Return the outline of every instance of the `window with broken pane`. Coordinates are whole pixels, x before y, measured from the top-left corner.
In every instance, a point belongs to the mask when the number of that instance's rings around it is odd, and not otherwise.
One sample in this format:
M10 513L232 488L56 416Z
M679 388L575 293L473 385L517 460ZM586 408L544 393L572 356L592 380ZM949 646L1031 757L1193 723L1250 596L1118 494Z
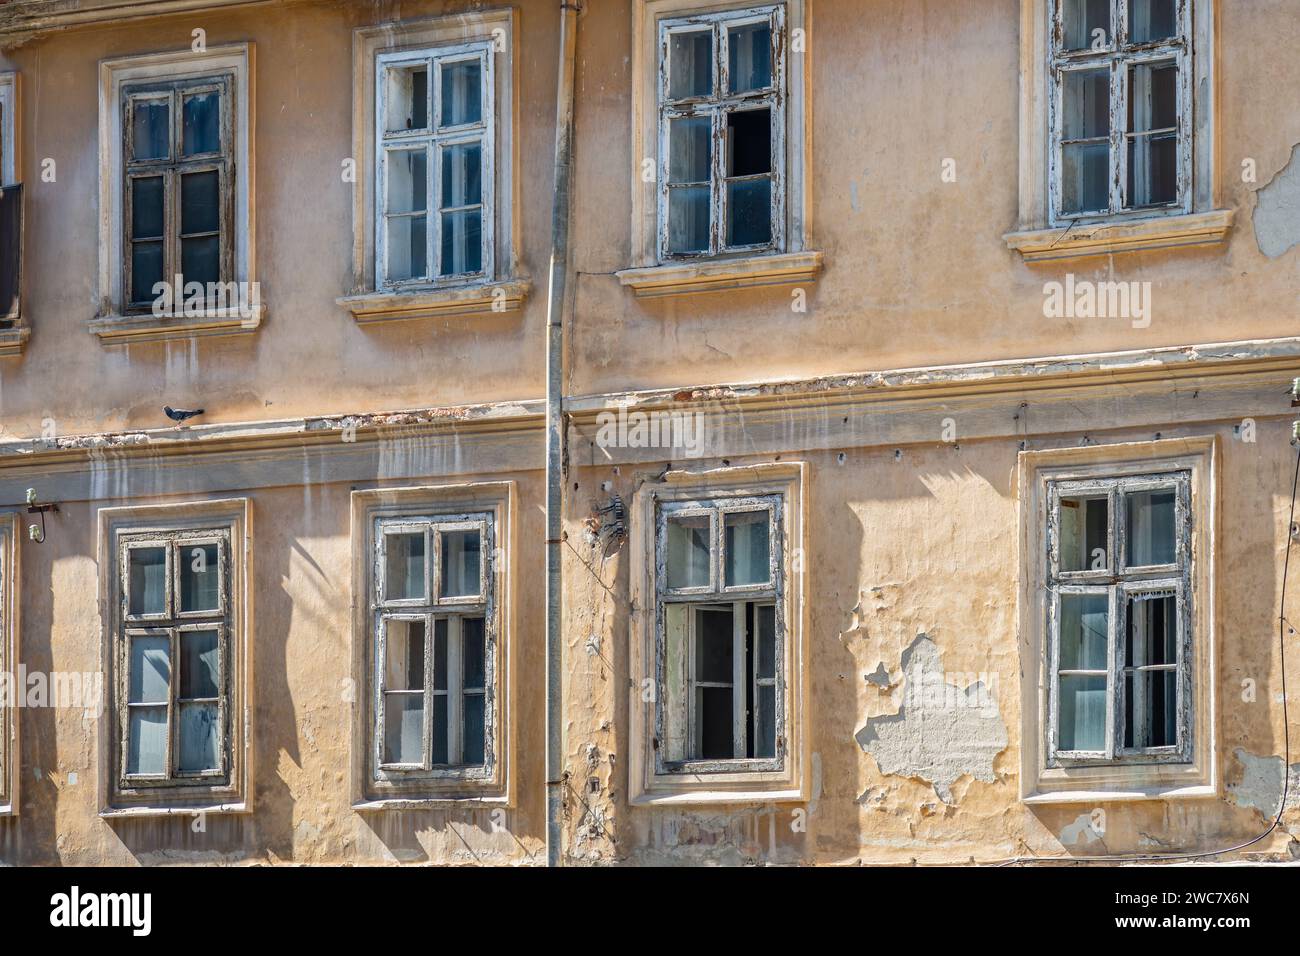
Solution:
M660 504L656 546L658 610L656 750L661 769L667 772L736 771L779 768L784 749L784 591L781 574L780 495Z
M1144 212L1183 211L1190 209L1191 0L1053 0L1055 26L1050 54L1052 83L1052 168L1053 216L1056 221Z
M771 6L660 21L659 129L660 149L659 254L664 259L775 249L781 247L784 200L782 179L784 86L784 7Z
M124 139L125 234L124 281L128 310L150 310L159 295L160 283L177 284L174 302L202 301L205 307L217 306L221 297L214 285L233 280L231 221L233 216L232 101L233 77L225 76L126 86L123 91L126 132ZM185 287L198 282L201 293Z
M229 532L221 529L123 534L119 540L121 591L118 699L121 735L121 775L126 786L179 785L225 781L229 773L228 729L230 694L227 677L231 620L229 605Z
M376 518L374 574L374 748L376 778L393 780L445 776L487 776L493 757L491 745L496 670L493 579L488 562L493 540L493 516L485 513L429 516L389 516Z
M1048 526L1048 608L1050 636L1049 755L1055 764L1184 762L1191 759L1191 636L1190 475L1186 472L1055 481L1050 484Z
M380 288L430 286L490 277L492 272L493 97L490 43L476 43L445 49L383 54L378 57L376 92L378 98L376 275Z

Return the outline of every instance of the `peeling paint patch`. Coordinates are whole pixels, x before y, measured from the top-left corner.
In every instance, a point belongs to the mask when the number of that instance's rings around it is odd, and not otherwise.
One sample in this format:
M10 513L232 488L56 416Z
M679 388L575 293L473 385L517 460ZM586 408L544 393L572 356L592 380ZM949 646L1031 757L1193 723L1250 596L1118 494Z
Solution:
M1300 144L1293 148L1287 165L1268 183L1257 191L1253 222L1257 244L1261 252L1271 258L1277 258L1300 243L1300 159Z
M1243 769L1241 781L1228 784L1228 793L1239 807L1256 810L1266 818L1272 818L1277 812L1283 789L1283 758L1277 755L1257 756L1246 751L1242 748L1234 748L1234 755ZM1292 764L1290 770L1290 778L1287 797L1287 809L1300 806L1300 764Z
M880 688L885 689L891 686L889 674L882 661L874 671L864 676L866 681Z
M1101 840L1103 836L1094 825L1092 813L1083 813L1063 829L1060 836L1061 842L1064 846L1086 846Z
M983 782L995 782L994 759L1009 745L1006 727L993 698L979 679L965 688L948 682L936 644L922 632L903 653L901 663L906 692L897 714L870 719L854 737L863 750L875 758L882 772L927 780L944 804L955 803L950 787L965 774Z

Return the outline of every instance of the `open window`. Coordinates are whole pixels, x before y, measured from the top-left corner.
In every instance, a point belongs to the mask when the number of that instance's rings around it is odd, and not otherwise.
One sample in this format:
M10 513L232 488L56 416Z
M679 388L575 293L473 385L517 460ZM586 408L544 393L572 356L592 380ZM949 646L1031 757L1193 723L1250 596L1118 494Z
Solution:
M20 181L18 82L18 74L13 72L0 73L0 355L20 353L30 331L23 326L21 312L23 249L23 187Z
M807 752L802 722L805 677L802 590L806 572L801 541L803 465L779 463L698 473L670 472L662 482L638 491L633 555L634 619L632 724L635 737L631 768L632 798L635 803L696 803L803 799L806 791Z

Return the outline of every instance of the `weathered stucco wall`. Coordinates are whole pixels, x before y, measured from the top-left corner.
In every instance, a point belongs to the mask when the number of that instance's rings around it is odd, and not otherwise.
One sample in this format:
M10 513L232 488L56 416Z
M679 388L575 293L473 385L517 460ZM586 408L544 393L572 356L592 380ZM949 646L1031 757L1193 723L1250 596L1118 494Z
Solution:
M1292 466L1286 382L1300 367L1293 351L1219 363L1214 398L1175 378L1046 364L954 391L939 381L871 391L851 417L831 406L849 383L821 382L822 409L753 413L741 396L690 389L721 382L784 381L845 373L1293 336L1296 332L1295 147L1300 141L1300 98L1275 92L1300 89L1300 19L1285 1L1219 4L1219 205L1237 210L1226 245L1028 266L1001 239L1017 220L1019 5L1015 0L812 0L809 6L810 247L825 253L825 273L806 287L808 311L792 312L790 288L638 300L611 274L631 264L631 0L587 0L578 35L576 160L567 393L581 398L653 388L684 390L674 408L715 411L705 455L684 468L802 460L808 468L809 802L662 809L629 805L630 544L604 554L584 539L584 520L616 494L625 502L668 468L667 453L594 450L588 421L572 424L565 524L565 832L570 860L595 863L933 863L1218 849L1254 837L1273 816L1284 770L1277 634ZM21 70L27 200L24 314L33 331L23 356L0 358L0 438L35 439L51 417L62 436L161 426L161 405L205 407L208 424L538 399L542 397L558 2L520 2L518 127L522 269L536 284L522 312L360 327L334 300L352 287L351 188L338 173L351 148L351 29L362 24L491 7L477 2L300 2L50 33L0 55L0 70ZM248 815L132 821L98 818L96 728L77 711L22 711L22 812L0 820L0 862L536 863L544 859L544 492L540 417L520 411L525 440L468 422L435 452L394 430L371 472L341 477L285 436L265 458L192 471L183 500L247 494L254 508L254 790ZM1092 825L1093 804L1031 808L1019 801L1020 689L1018 452L1156 438L1213 435L1220 439L1216 694L1219 795L1208 799L1106 803L1104 835ZM499 827L486 810L354 812L350 807L352 550L348 503L353 488L505 478L518 480L516 803ZM238 40L256 43L257 248L268 318L255 334L107 347L85 329L95 311L98 61L185 46L198 25L211 45ZM19 511L26 486L62 504L43 545L23 542L21 658L31 670L91 671L99 665L96 516L101 506L151 503L149 456L80 473L83 449L71 448L32 465L17 453L0 461L0 507ZM1045 319L1043 285L1065 276L1152 283L1152 321ZM915 667L990 707L962 707L919 725L904 700ZM1291 803L1280 831L1256 848L1275 858L1300 855L1300 811ZM40 182L42 158L57 160L57 182ZM1300 687L1300 654L1290 655L1288 683ZM1259 425L1253 443L1238 433L1247 415ZM945 158L956 160L956 182L940 179ZM1242 700L1242 679L1258 682L1256 700ZM1239 174L1248 157L1259 171L1253 184ZM958 440L940 436L951 413Z

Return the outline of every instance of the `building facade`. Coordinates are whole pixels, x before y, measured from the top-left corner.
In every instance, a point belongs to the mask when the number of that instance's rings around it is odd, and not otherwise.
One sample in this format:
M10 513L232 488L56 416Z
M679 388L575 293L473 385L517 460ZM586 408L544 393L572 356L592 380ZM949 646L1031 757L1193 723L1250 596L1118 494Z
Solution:
M911 864L1208 855L1278 861L1300 856L1300 756L1289 755L1284 678L1300 687L1295 619L1293 386L1300 369L1300 10L1286 0L580 0L8 0L0 15L0 671L0 860L12 864L545 864L549 791L557 794L558 857L569 864ZM548 321L562 327L562 536L547 535ZM573 56L569 209L556 206L557 81ZM559 680L547 682L546 549L562 554ZM560 775L547 774L547 702L560 717ZM567 263L563 297L551 296L551 262Z

